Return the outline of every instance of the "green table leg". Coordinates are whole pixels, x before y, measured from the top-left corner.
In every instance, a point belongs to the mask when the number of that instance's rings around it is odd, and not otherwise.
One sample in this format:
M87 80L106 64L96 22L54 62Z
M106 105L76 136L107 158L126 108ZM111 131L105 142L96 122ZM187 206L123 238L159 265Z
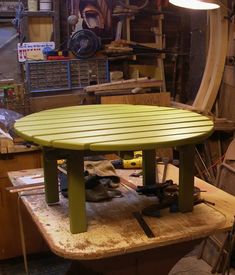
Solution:
M185 145L187 146L183 146L179 147L180 158L179 177L179 210L182 212L191 212L193 209L193 202L194 180L194 166L195 146L193 145Z
M69 212L70 226L70 231L74 234L84 232L87 230L86 208L85 203L85 194L84 171L84 157L82 152L74 151L69 153L67 160L68 185Z
M143 161L142 165L143 173L143 185L151 185L156 183L156 151L154 150L143 150Z
M43 162L44 172L45 192L46 202L49 204L57 203L59 200L58 182L57 165L57 161L55 157L53 152L49 150L43 149Z

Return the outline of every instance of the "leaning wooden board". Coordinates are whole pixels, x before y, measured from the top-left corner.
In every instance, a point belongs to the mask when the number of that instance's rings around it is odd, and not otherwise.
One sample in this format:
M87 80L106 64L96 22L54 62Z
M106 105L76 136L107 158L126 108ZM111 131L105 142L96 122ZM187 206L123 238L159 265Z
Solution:
M67 200L62 197L59 204L51 206L47 205L44 200L44 195L23 196L22 199L28 210L53 252L60 256L67 258L83 260L103 258L118 255L122 255L133 252L199 239L219 231L231 228L233 221L235 201L234 197L197 178L196 179L196 185L206 192L203 192L202 197L216 204L211 206L202 203L194 207L193 213L170 213L167 209L162 212L162 218L157 218L145 217L146 221L156 236L155 238L148 238L132 215L133 211L140 211L144 207L155 203L155 198L140 196L133 190L124 185L120 188L124 196L107 202L95 203L86 203L87 214L89 225L87 232L78 234L71 234L69 229L68 206ZM9 176L14 186L18 184L17 178L25 175L42 173L42 169L32 169L32 170L9 172ZM127 181L132 181L133 184L141 184L141 179L132 178L128 176L134 171L128 170L119 170L118 174ZM169 164L166 177L178 182L178 168ZM159 178L162 174L163 166L158 164Z

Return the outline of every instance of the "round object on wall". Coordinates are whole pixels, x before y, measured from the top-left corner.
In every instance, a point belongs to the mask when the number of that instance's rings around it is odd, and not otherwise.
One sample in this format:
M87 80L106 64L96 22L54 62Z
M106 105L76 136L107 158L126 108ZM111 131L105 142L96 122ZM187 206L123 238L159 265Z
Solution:
M70 15L68 18L68 23L71 25L76 25L78 22L78 16L74 15Z
M101 43L99 37L93 32L89 30L84 29L76 32L70 38L68 47L74 55L78 58L79 58L83 59L92 57L100 48L101 47Z

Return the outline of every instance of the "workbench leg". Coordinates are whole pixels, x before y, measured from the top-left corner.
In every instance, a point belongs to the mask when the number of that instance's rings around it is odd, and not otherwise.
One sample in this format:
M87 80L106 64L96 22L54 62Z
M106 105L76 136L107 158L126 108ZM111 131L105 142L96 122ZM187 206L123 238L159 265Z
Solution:
M44 149L43 152L43 162L44 172L45 192L46 201L48 204L52 204L55 203L59 201L58 179L57 166L57 161L55 158L53 153Z
M67 159L68 186L69 211L70 227L70 231L74 234L84 232L87 230L86 210L85 199L85 194L84 171L84 157L82 152L74 151L70 153Z
M193 203L194 181L194 164L195 150L195 146L193 145L187 145L179 147L180 160L179 173L179 208L180 212L191 212L193 209Z
M143 185L151 185L156 183L156 151L154 150L143 150L143 160L142 164L143 174Z

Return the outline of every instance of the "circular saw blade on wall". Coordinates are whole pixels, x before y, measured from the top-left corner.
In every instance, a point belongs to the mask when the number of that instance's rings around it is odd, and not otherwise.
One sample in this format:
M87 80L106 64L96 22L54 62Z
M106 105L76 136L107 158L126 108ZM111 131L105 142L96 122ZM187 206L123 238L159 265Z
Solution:
M84 30L80 30L74 33L71 37L69 41L69 48L74 55L78 58L83 59L92 57L99 50L101 46L100 38L93 32L89 30L85 29Z

